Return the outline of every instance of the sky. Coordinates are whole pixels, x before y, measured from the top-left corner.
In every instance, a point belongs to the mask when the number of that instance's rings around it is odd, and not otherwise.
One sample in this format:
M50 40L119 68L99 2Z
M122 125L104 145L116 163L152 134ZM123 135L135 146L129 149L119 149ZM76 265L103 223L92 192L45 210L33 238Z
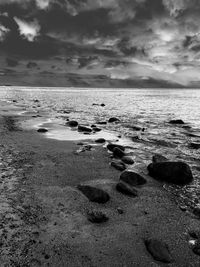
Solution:
M0 0L0 84L29 85L88 86L95 86L110 87L114 86L125 87L200 87L200 0L194 0Z

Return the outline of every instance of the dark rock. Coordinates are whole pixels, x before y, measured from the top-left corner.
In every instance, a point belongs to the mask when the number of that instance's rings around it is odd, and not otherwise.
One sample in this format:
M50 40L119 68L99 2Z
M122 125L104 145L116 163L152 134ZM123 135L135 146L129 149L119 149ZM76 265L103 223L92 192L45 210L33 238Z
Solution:
M67 124L68 125L71 127L77 127L78 126L78 122L76 121L68 121Z
M185 125L181 127L184 129L191 129L192 127L188 125Z
M116 146L113 150L113 153L114 157L121 158L124 156L124 151L117 147Z
M90 222L95 223L102 223L108 221L108 217L103 213L100 211L90 211L89 213L88 211L87 217Z
M195 207L193 210L193 214L198 217L200 218L200 207Z
M48 132L48 130L44 128L41 128L36 131L40 133L44 133Z
M102 102L101 107L105 107L105 104L103 103Z
M77 145L82 146L85 144L82 142L78 142Z
M131 126L130 128L135 131L141 131L143 129L141 127L137 126Z
M100 138L94 141L97 143L100 143L101 144L106 142L107 141L103 138Z
M156 239L147 239L149 240L145 240L145 244L148 251L152 256L155 260L165 263L170 263L172 262L172 258L168 247L164 242Z
M33 102L35 103L39 103L39 100L38 99L34 99Z
M137 190L131 186L126 183L122 182L118 182L120 183L117 183L116 187L117 191L118 191L123 194L133 197L137 197L138 195Z
M91 124L91 128L95 128L97 126L93 124L92 126Z
M165 162L169 160L165 157L159 154L155 154L152 158L153 163L161 162Z
M130 171L124 171L121 175L120 177L120 181L124 182L132 186L144 185L146 183L146 179L144 178L140 175L134 172Z
M78 131L83 132L88 132L88 133L92 132L92 129L88 127L79 125L78 127Z
M149 175L154 178L158 180L171 183L180 185L184 185L189 183L193 180L193 176L190 168L189 165L183 162L158 162L156 163L151 163L148 167Z
M108 202L110 198L109 194L102 190L91 186L83 185L78 185L78 187L77 187L89 200L93 202L102 203L102 204Z
M134 161L131 157L127 156L123 156L121 160L126 164L132 165L133 163L134 165Z
M190 145L191 148L194 149L200 149L200 143L195 143L193 141Z
M93 127L92 130L95 132L99 132L103 129L101 129L97 127Z
M118 207L117 210L119 214L123 214L124 212L124 210L122 208Z
M111 166L120 171L124 171L126 168L125 164L122 162L118 162L112 161L111 164Z
M112 152L113 152L114 148L118 148L123 151L125 151L125 148L122 146L117 144L113 144L111 143L107 145L107 149Z
M180 125L184 124L184 121L180 119L176 119L178 120L170 120L169 123L172 124L180 124L178 125L182 124Z
M120 121L118 118L114 117L110 118L108 121L109 123L118 122Z
M98 122L97 123L97 124L102 125L106 125L108 123L105 121L100 121Z
M196 255L200 256L200 242L197 242L194 246L192 250Z

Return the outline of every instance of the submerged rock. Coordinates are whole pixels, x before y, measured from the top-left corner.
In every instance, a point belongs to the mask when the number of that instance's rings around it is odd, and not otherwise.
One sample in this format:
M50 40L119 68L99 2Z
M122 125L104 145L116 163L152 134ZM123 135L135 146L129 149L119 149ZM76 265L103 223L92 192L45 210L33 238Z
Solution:
M108 221L109 218L102 212L100 211L91 211L87 213L87 217L90 222L95 223L102 223Z
M193 180L193 176L190 168L189 165L183 162L158 162L156 163L151 163L148 167L149 175L154 178L158 180L171 183L180 185L184 185L189 183Z
M122 162L118 162L112 161L111 164L111 166L120 171L124 171L126 169L126 165Z
M137 197L138 195L138 193L136 189L126 183L122 182L118 182L120 183L117 183L116 187L117 191L118 191L123 194L133 197Z
M172 124L177 124L181 125L184 124L184 121L180 119L175 119L177 120L170 120L169 123Z
M144 178L140 175L134 172L130 171L125 171L121 174L120 179L120 181L124 182L132 186L136 186L143 185L146 183L146 179Z
M193 141L190 145L191 148L194 149L200 149L200 143L195 143Z
M114 117L110 118L108 121L109 123L118 122L120 121L118 118Z
M169 160L165 157L159 154L155 154L152 158L153 163L161 162L165 162Z
M91 133L92 131L92 129L88 127L79 125L78 127L78 131L82 132L86 132Z
M100 138L94 141L97 143L100 143L101 144L106 142L107 141L103 138Z
M78 126L78 122L76 121L75 121L71 120L73 121L68 121L67 124L68 125L71 127L77 127Z
M165 263L171 263L173 261L168 246L162 241L155 239L147 239L149 240L145 240L145 244L146 248L148 251L152 256L155 260Z
M40 128L36 131L40 133L45 133L49 131L45 128Z
M96 188L91 186L85 185L78 185L78 187L77 187L90 201L104 204L104 203L108 202L110 198L109 194L101 189Z
M123 156L121 160L126 164L132 165L133 163L134 165L134 160L129 156Z
M107 145L107 149L112 152L113 152L114 148L118 148L123 151L125 151L125 148L122 146L117 144L113 144L111 143Z
M114 157L120 158L124 157L125 153L124 155L124 151L117 147L116 146L113 150L113 153Z

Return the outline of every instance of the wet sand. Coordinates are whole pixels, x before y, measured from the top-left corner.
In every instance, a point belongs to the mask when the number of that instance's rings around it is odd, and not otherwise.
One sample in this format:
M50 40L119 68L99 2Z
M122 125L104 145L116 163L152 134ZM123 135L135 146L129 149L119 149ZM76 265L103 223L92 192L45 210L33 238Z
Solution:
M1 266L68 266L72 267L87 266L160 266L164 264L154 260L145 247L144 240L151 238L156 238L168 244L173 260L168 266L200 266L200 257L194 254L189 245L189 231L199 229L199 220L190 213L182 211L179 207L174 196L165 190L161 184L148 176L146 164L139 170L148 183L138 188L139 196L135 198L128 197L116 191L115 187L121 173L110 166L110 155L103 146L96 146L91 150L79 154L75 153L79 147L76 141L67 142L48 139L34 130L23 130L16 126L18 121L27 118L15 116L10 117L0 116L0 165L1 171L0 196L0 214L1 218L0 231L1 235L0 256ZM110 196L110 200L105 204L98 204L89 201L76 187L81 183L94 186L105 190ZM90 223L87 218L87 211L97 210L104 212L110 220L101 224ZM119 207L124 213L119 213Z

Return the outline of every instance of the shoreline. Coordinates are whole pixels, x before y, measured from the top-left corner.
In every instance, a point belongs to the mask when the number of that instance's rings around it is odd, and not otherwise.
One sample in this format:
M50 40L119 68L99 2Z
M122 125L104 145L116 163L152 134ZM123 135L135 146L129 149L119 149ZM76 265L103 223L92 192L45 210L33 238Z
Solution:
M140 173L147 181L146 185L138 187L138 197L132 198L117 192L115 188L121 173L110 166L110 156L105 148L99 146L90 151L86 151L77 155L77 142L58 141L46 138L34 130L23 130L12 127L6 127L6 122L0 114L1 150L5 150L2 158L4 174L2 192L6 192L1 198L2 206L6 208L0 212L2 224L1 223L2 241L0 262L9 266L59 266L160 266L160 262L154 260L146 248L144 240L148 238L157 238L166 242L174 261L168 266L199 266L199 256L195 255L189 245L190 231L199 231L199 220L187 212L181 211L175 200L174 196L163 188L161 183L156 181L148 175L146 163L140 167ZM78 184L90 185L104 190L110 194L110 201L105 204L96 204L88 200L77 188ZM102 224L94 224L88 221L87 213L94 210L101 211L108 217L108 221ZM12 123L19 121L22 117L14 116ZM123 211L122 215L117 211Z

